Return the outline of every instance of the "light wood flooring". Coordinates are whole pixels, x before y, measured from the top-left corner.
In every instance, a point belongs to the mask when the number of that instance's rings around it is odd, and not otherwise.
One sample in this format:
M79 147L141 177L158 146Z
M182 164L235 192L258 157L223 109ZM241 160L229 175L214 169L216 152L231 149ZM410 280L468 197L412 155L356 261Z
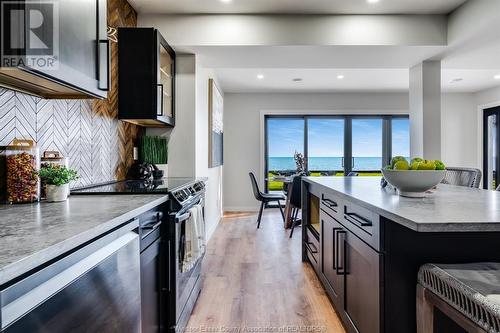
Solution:
M316 329L303 332L345 332L339 319L319 281L311 267L301 262L301 227L296 228L293 239L288 239L289 231L284 230L280 214L277 209L265 209L260 229L256 228L256 213L237 213L226 216L219 225L208 245L203 271L204 281L201 293L188 325L188 331L201 332L211 330L215 332L242 332L256 328L261 332L277 332L284 327Z

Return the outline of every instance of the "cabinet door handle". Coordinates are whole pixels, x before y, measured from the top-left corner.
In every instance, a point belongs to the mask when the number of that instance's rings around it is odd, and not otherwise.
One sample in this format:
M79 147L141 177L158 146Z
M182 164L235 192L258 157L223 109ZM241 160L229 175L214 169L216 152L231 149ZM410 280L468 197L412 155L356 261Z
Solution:
M311 253L313 254L317 254L318 252L317 248L316 247L312 242L306 242L306 246Z
M164 104L164 88L163 84L157 84L157 88L158 87L160 88L161 104L160 108L159 109L159 113L157 110L157 115L159 116L163 116L164 114L163 106Z
M337 275L345 275L345 269L341 266L344 266L345 262L345 242L344 240L343 252L344 252L342 256L343 260L343 265L340 264L339 259L339 237L340 233L345 235L347 233L343 229L339 229L336 234L335 239L335 248L336 246L335 253L335 270Z
M336 254L336 249L337 245L336 238L337 231L342 230L342 228L337 227L333 227L335 228L332 228L333 235L332 239L335 241L332 241L332 253L334 253L334 259L332 265L333 266L332 269L335 270L337 269Z
M373 225L372 221L369 220L355 213L347 213L347 211L344 215L345 219L354 224L360 227L368 227Z
M97 60L98 68L98 89L104 91L109 91L110 89L110 49L109 44L110 46L109 40L105 39L107 40L99 40L98 43L98 62ZM106 51L106 64L104 67L101 61L101 47L102 45L106 46L105 53ZM104 70L105 70L106 81L106 85L105 86L101 86L102 79L102 75Z

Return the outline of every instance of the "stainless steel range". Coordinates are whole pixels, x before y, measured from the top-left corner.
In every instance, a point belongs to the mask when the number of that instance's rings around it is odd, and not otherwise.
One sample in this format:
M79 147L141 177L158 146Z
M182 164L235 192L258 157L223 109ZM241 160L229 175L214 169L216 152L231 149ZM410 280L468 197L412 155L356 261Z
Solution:
M158 218L159 223L152 223L150 219L146 219L144 225L139 221L140 230L144 229L149 236L155 230L162 230L158 233L159 251L152 253L145 250L152 247L143 243L147 237L141 238L141 271L143 332L165 331L170 332L182 332L185 327L201 290L201 266L206 246L206 237L204 217L205 191L205 184L203 180L188 178L166 178L152 181L133 180L121 181L74 189L71 193L75 195L124 194L152 194L157 193L169 194L168 213L168 218ZM152 270L147 263L155 264L152 257L156 257L160 267L156 269L157 274L152 274ZM151 300L155 295L159 295L159 300ZM152 309L153 304L159 304L156 309ZM150 315L158 312L158 317ZM151 286L158 286L154 291Z

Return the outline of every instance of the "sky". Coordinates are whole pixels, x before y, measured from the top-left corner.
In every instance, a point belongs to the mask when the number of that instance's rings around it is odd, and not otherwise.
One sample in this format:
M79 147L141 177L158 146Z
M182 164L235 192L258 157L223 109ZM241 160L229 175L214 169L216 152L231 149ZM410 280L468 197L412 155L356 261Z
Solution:
M308 126L309 157L336 157L343 156L344 134L344 121L340 119L309 119ZM303 152L304 119L284 119L268 119L269 157L292 157L295 151ZM352 123L353 141L353 157L378 157L382 155L382 119L353 119ZM392 130L393 142L392 147L393 155L409 156L409 119L394 119L392 123L393 131Z

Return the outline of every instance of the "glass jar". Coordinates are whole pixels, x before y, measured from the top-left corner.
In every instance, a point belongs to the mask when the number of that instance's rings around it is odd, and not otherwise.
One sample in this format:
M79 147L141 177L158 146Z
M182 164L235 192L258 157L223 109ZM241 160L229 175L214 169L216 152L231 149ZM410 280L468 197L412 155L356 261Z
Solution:
M12 143L8 146L0 147L0 169L2 164L4 165L5 182L3 187L4 191L5 201L9 203L30 203L40 201L40 183L39 179L40 159L39 150L32 140L28 140L14 139ZM0 180L0 191L2 187Z

